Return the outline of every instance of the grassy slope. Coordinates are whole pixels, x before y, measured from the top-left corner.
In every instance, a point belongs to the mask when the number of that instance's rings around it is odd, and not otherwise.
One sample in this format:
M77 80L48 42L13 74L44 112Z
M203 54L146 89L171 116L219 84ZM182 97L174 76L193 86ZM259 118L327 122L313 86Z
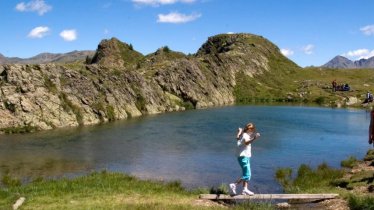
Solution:
M237 75L238 81L235 91L238 103L247 103L255 101L267 102L270 101L288 101L310 103L318 103L321 105L327 105L334 106L348 97L356 97L363 102L366 91L374 92L374 69L341 69L299 68L291 62L281 57L275 58L271 60L270 65L272 70L261 75L255 75L254 78ZM351 91L343 92L344 91L331 92L331 83L335 78L338 84L347 83L351 86ZM354 105L359 107L359 104Z

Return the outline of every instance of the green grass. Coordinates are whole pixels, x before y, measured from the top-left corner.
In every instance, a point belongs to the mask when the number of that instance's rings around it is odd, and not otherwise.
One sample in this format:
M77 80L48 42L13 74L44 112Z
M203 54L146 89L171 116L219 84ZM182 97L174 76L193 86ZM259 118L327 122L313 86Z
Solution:
M357 157L351 156L349 156L348 159L341 161L341 166L344 167L348 168L352 168L357 165L358 161L356 158Z
M373 71L369 69L342 69L300 68L296 67L291 63L281 58L274 57L270 61L271 71L251 77L240 74L235 77L238 79L237 84L234 90L234 94L238 103L248 103L256 101L267 102L280 101L303 102L303 103L327 106L337 106L339 102L343 107L348 97L356 97L362 101L365 99L365 93L368 91L374 92L374 78ZM335 78L340 83L347 83L351 86L351 91L340 91L332 92L331 83ZM362 102L352 105L358 107Z
M374 184L374 171L364 171L358 172L349 177L344 175L348 172L343 169L335 169L330 167L323 163L315 169L303 164L299 168L297 174L293 175L291 168L281 168L276 171L276 179L281 185L286 193L338 193L340 196L348 201L349 208L354 210L369 209L374 209L374 197L359 193L355 191L351 192L354 187L367 187ZM357 159L351 156L346 160L342 161L342 167L352 167L357 163ZM373 155L374 150L369 150L366 157Z
M352 210L373 210L374 208L374 197L370 196L357 196L351 195L350 197L349 195L348 202L349 208Z
M144 180L140 180L132 176L119 173L111 173L103 171L72 179L50 180L37 179L33 182L26 185L13 184L9 184L0 188L0 209L10 209L13 203L20 197L24 197L27 199L20 209L187 209L226 209L227 207L220 205L198 201L198 195L203 191L199 190L189 191L183 188L179 181L168 182ZM241 203L241 204L229 206L233 209L251 209L255 210L270 209L274 209L270 203Z
M194 208L194 203L195 195L183 189L179 182L175 182L165 183L153 181L142 181L130 176L117 173L109 173L104 172L100 173L94 173L90 175L77 178L72 180L64 179L56 181L41 181L18 187L11 187L0 190L0 209L9 208L15 201L18 197L22 196L27 199L22 209L134 209L150 208L163 209L185 209Z
M299 167L295 178L293 178L292 169L288 168L281 168L276 171L276 179L282 186L287 193L317 193L332 192L336 192L336 187L333 183L333 181L342 178L344 174L344 171L340 169L336 169L329 167L327 164L323 163L313 170L310 166L303 164Z
M373 161L374 159L374 149L370 149L370 151L369 149L365 157L364 158L365 161Z

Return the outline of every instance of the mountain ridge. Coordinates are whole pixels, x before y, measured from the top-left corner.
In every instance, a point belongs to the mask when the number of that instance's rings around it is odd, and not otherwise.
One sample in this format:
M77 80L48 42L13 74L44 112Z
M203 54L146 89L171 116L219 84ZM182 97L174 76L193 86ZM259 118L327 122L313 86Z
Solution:
M353 61L343 56L337 55L339 56L336 56L331 60L325 64L320 67L328 68L347 69L367 68L374 68L374 56L367 59L362 59L355 61Z
M36 55L29 58L9 57L3 56L5 55L0 54L0 65L3 64L36 64L57 63L68 63L78 61L85 61L86 57L91 57L94 55L95 51L89 50L85 50L77 51L79 50L75 50L70 52L64 53L51 53L47 52Z

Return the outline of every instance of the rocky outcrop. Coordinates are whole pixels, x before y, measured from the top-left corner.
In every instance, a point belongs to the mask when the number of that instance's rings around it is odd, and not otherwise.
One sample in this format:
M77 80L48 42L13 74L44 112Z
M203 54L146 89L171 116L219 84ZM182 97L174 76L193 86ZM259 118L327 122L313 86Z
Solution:
M12 64L0 66L0 128L4 132L26 132L34 129L39 130L70 126L86 125L132 117L141 115L183 110L191 108L202 108L221 105L233 104L235 100L233 91L236 83L238 73L251 76L272 70L269 63L275 56L282 56L278 48L264 38L249 34L233 34L231 35L219 35L212 37L200 48L196 54L187 56L182 53L172 51L166 47L160 48L157 52L144 56L133 49L131 45L125 44L114 38L102 41L99 45L91 64L71 64L67 65L49 64L28 65Z

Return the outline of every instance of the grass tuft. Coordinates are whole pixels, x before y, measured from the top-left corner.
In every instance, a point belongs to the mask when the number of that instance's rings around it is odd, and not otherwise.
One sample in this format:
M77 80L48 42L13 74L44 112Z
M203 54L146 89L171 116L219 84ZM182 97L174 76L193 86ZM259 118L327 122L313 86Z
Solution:
M357 161L356 157L353 156L349 156L348 159L341 161L341 166L344 167L348 168L352 168L357 165L358 161L357 163L358 159Z
M370 210L374 209L374 197L370 196L358 196L350 195L348 199L348 204L350 209L353 210Z

